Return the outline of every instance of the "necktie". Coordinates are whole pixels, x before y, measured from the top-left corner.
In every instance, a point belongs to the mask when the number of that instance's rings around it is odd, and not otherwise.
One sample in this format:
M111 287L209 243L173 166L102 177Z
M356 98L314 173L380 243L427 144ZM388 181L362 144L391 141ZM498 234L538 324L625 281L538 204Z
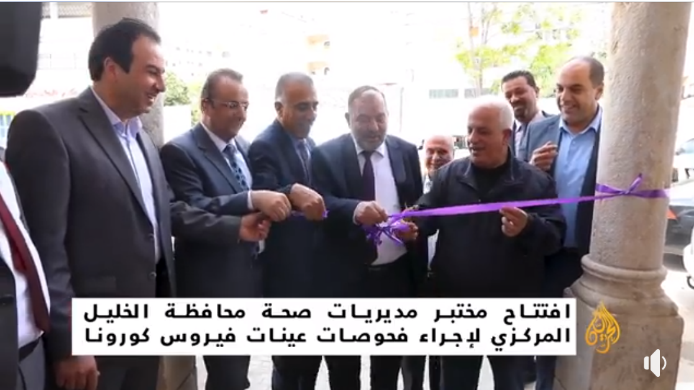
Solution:
M362 193L361 200L370 201L375 199L375 177L371 158L374 152L370 151L362 151L361 153L365 160L362 171Z
M309 158L308 146L305 140L300 140L297 146L299 154L305 174L308 180L310 173L309 162L310 156Z
M361 153L364 158L364 165L362 171L362 187L361 200L368 201L375 200L375 178L373 166L371 159L373 152L369 151L362 151ZM368 244L368 251L365 259L367 264L370 264L377 260L378 256L378 252L375 243L369 242Z
M232 172L236 179L239 184L244 191L248 191L249 187L247 181L243 172L239 166L236 157L236 152L237 148L232 142L226 146L222 152L228 160L231 167ZM257 255L259 251L259 243L252 243L252 251L253 255Z
M236 146L233 144L229 144L224 148L223 153L227 158L230 164L233 175L234 174L237 181L240 185L244 191L250 190L247 181L243 172L239 166L236 159Z
M16 270L24 275L27 281L32 311L36 325L39 329L45 332L49 332L50 326L49 313L36 265L30 252L26 242L4 199L0 195L0 221L4 227L5 231L11 250L13 263Z
M517 153L521 145L522 138L526 128L526 124L516 124L516 129L514 143L515 149L513 150Z

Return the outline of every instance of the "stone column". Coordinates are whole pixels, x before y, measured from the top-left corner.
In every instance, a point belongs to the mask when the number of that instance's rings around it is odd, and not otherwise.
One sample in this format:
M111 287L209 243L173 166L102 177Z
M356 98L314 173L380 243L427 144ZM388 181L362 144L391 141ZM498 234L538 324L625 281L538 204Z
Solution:
M159 11L157 2L146 2L142 3L130 2L114 2L98 3L94 2L92 11L93 27L95 34L105 26L117 22L125 17L130 17L140 19L156 29L159 27ZM160 366L160 376L157 390L197 390L197 377L195 357L176 357L164 357ZM163 96L160 96L150 112L142 116L143 126L152 137L155 144L161 145L163 141Z
M593 224L593 238L590 253L583 260L584 275L566 293L577 298L578 306L577 356L559 358L554 389L577 390L674 390L676 384L684 321L678 314L678 308L664 293L660 286L666 275L662 262L668 200L621 197L596 203ZM680 101L680 95L691 3L615 3L612 15L611 40L608 51L606 98L599 155L598 182L618 188L627 188L639 173L644 173L643 189L655 189L669 187ZM599 353L585 341L585 333L594 315L593 311L602 301L621 329L621 336L606 353ZM667 366L658 377L644 367L644 357L652 355L657 348L667 361ZM654 364L662 366L662 359Z

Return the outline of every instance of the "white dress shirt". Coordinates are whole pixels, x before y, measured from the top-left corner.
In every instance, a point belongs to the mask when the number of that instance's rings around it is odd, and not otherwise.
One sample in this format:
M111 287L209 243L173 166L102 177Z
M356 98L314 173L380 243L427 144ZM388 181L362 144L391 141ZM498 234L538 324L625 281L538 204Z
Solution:
M42 333L37 327L34 320L28 286L26 277L15 269L10 244L4 227L0 222L0 256L14 276L16 300L18 333L18 344L20 348L38 339ZM47 306L50 311L50 299L45 276L39 255L21 219L21 215L16 196L16 191L4 164L0 170L0 194L6 203L25 240L35 264Z
M374 152L371 157L375 181L375 200L389 215L401 212L402 211L389 157L385 143L382 143ZM403 245L396 242L387 236L381 236L382 242L377 248L378 256L376 260L372 265L382 265L391 263L395 261L406 253L406 249ZM353 137L361 171L365 164L365 157L361 154L363 150L356 142ZM358 207L355 211L355 215L360 210Z
M233 139L228 143L223 140L211 131L201 122L201 125L215 145L218 148L228 165L230 170L233 170L231 162L223 152L229 144L233 143L234 149L234 158L235 162L241 170L248 185L249 189L247 193L247 204L249 211L254 210L250 188L252 187L252 181L253 179L248 165L244 157L241 153L239 144ZM258 250L260 254L264 249L264 241L260 241Z
M428 238L428 263L430 267L430 265L435 253L437 240L438 236L438 231L433 235ZM424 193L429 192L431 188L432 182L427 173L424 179Z
M155 261L159 262L161 249L159 244L158 223L155 205L154 188L148 165L143 152L140 146L137 142L137 137L142 128L142 123L139 117L133 118L124 122L109 108L92 88L92 92L104 111L118 137L118 139L131 165L133 172L138 183L148 218L152 224L153 230Z

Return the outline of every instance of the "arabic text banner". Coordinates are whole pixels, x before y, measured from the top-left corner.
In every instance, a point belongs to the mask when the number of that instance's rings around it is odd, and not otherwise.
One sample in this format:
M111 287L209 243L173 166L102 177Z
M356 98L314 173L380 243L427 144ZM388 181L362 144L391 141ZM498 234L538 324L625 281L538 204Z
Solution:
M84 299L73 299L72 314L73 355L139 356L156 355L386 355L576 355L576 301L572 298L552 299L257 299Z

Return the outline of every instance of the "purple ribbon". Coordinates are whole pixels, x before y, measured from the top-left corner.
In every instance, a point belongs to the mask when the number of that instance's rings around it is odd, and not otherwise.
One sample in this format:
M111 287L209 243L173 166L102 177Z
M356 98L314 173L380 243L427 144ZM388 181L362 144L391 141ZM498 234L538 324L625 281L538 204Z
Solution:
M401 221L405 218L462 215L498 211L503 208L509 207L520 208L526 208L551 205L557 205L600 200L624 196L630 196L647 199L664 198L668 197L667 191L660 189L638 190L643 180L643 175L639 174L627 189L619 189L601 184L596 184L596 190L599 194L592 196L585 196L568 198L519 201L453 206L432 209L418 210L409 210L389 216L388 222L375 226L364 227L367 233L367 238L377 244L381 244L381 236L385 235L398 243L403 243L394 235L397 231L404 230L406 225Z

